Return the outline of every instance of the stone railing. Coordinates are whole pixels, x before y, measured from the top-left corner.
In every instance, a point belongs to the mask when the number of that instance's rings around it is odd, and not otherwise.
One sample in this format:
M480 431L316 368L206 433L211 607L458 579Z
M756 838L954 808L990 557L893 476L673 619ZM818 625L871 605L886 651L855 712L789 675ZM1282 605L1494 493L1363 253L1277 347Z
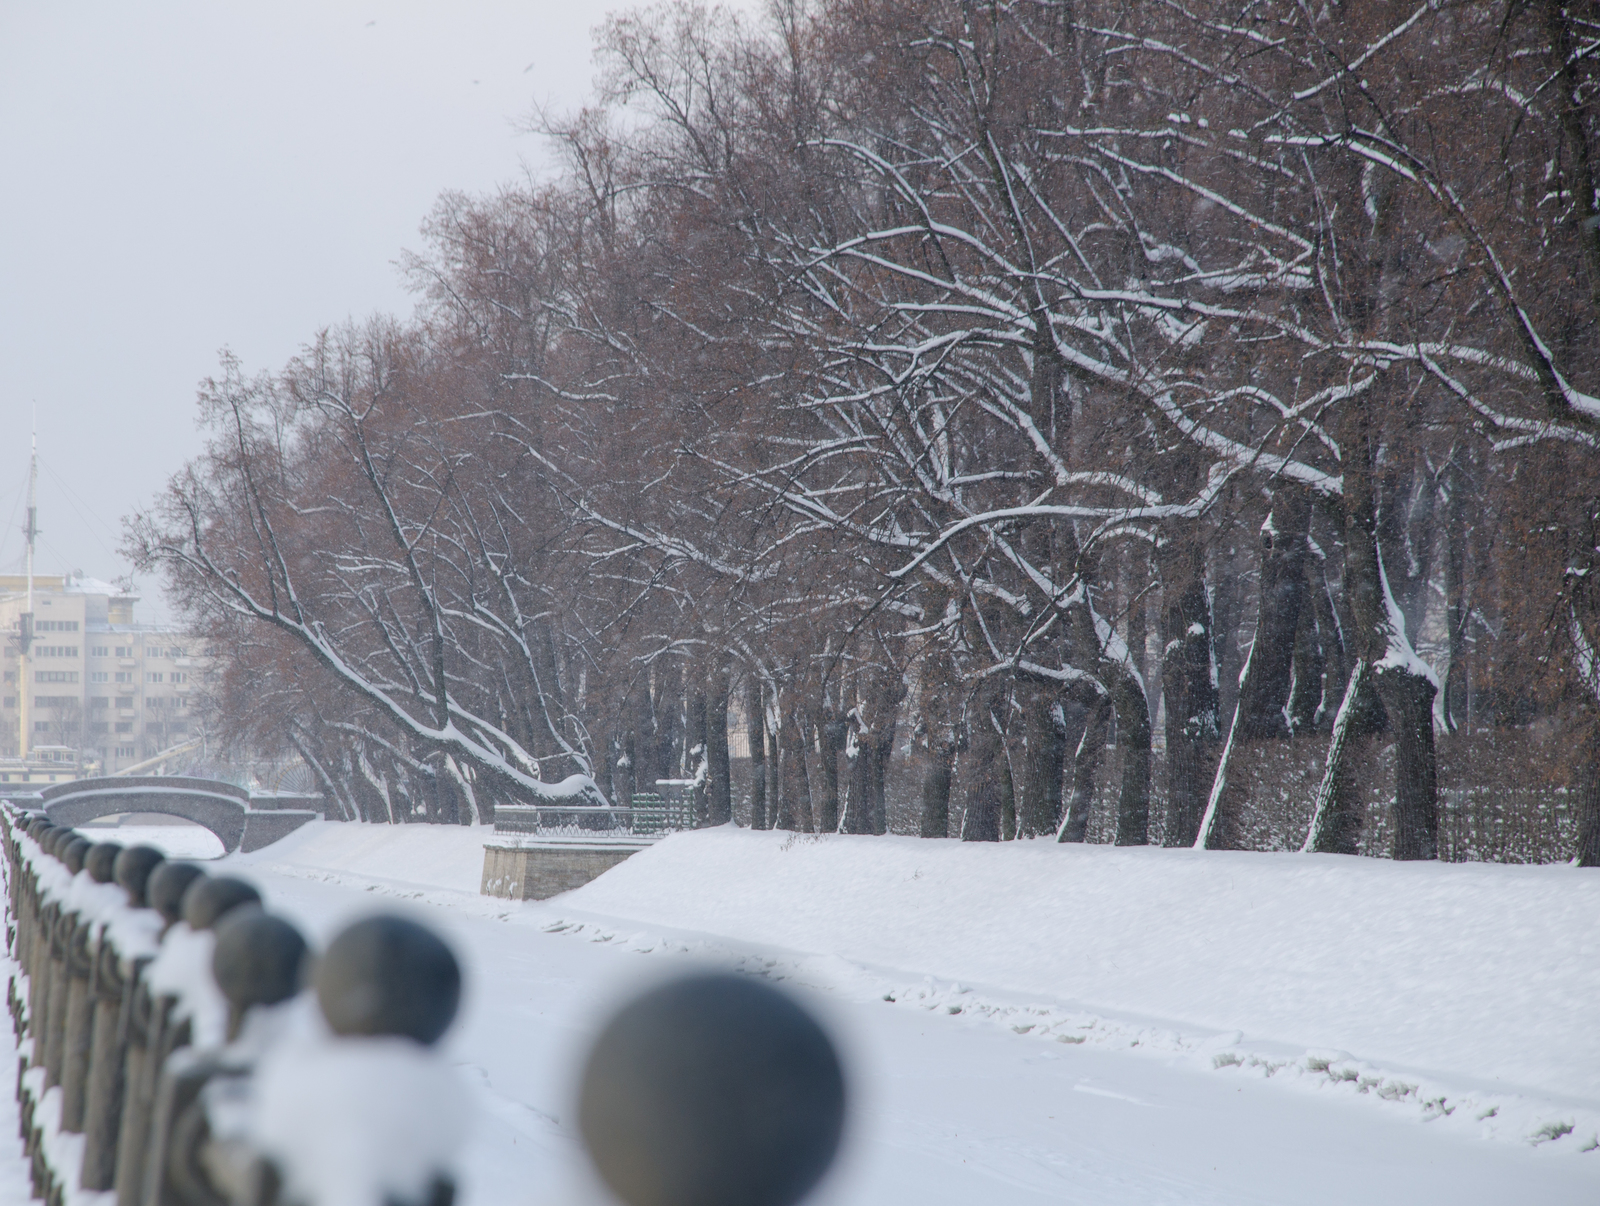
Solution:
M18 1038L21 1133L36 1196L53 1205L114 1199L124 1206L450 1206L471 1105L451 1068L433 1049L456 1013L462 977L452 952L433 932L405 918L377 915L345 928L316 959L294 926L263 909L258 891L243 881L165 859L151 847L94 843L38 814L0 810L8 904L7 949L14 965L6 998ZM656 988L618 1011L593 1045L581 1084L577 1124L599 1175L627 1206L790 1206L804 1198L832 1161L844 1122L844 1080L834 1045L814 1020L784 993L749 977L699 973ZM299 1002L307 984L323 1019L314 1027Z

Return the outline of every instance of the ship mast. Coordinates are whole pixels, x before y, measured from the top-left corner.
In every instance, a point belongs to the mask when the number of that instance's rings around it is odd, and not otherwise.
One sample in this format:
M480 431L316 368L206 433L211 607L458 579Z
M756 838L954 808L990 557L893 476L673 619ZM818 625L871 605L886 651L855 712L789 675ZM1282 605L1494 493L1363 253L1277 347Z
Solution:
M20 616L19 633L19 664L17 685L19 709L19 745L21 757L25 768L31 743L30 683L29 655L34 634L34 563L35 541L37 533L37 437L35 424L32 438L26 519L23 530L26 541L26 564L27 588L26 611Z

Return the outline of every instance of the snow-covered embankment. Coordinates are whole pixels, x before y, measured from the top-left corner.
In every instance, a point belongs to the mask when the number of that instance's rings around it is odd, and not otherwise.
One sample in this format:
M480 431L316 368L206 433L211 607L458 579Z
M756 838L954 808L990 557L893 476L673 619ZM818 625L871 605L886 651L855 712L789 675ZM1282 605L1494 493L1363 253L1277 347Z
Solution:
M1600 990L1600 874L1568 867L1412 864L1343 857L1067 846L1045 841L980 845L890 837L803 836L722 828L671 837L583 888L543 904L510 906L508 920L561 927L650 949L721 947L831 991L988 1020L1037 1037L1123 1048L1241 1075L1267 1076L1304 1089L1360 1095L1473 1132L1573 1149L1591 1145L1600 1126L1600 1029L1592 1024ZM481 831L402 831L321 824L253 857L299 872L413 885L439 902L508 914L505 901L468 905L480 859Z

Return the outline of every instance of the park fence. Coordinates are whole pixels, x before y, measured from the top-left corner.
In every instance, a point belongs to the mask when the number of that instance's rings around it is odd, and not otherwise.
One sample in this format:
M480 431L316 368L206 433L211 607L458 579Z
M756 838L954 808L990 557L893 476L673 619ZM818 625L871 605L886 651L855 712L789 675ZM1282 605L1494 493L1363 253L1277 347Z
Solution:
M470 1127L471 1101L435 1045L451 1024L459 1001L462 975L450 948L426 927L398 916L372 916L347 927L316 957L294 925L264 909L258 891L242 880L166 859L151 847L98 843L5 804L0 809L7 905L8 1005L17 1037L20 1131L36 1197L58 1206L452 1206L459 1153ZM833 1043L809 1014L784 993L752 977L701 973L666 983L622 1007L590 1051L580 1090L577 1124L598 1175L625 1204L791 1206L806 1196L833 1160L844 1125L844 1078ZM320 1026L307 1028L307 991L321 1014Z

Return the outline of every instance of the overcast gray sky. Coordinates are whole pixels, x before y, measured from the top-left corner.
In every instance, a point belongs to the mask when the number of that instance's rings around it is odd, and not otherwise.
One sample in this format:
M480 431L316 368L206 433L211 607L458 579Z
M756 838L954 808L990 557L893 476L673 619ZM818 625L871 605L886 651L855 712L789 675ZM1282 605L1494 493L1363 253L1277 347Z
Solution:
M187 0L70 3L0 0L0 523L0 569L19 563L30 410L36 403L40 447L41 573L74 569L108 579L130 568L115 554L123 515L152 496L199 444L193 420L195 388L227 346L252 370L277 368L322 325L413 307L393 264L401 249L421 249L418 225L442 189L485 190L546 163L543 146L516 128L537 102L564 110L587 100L593 75L589 33L608 11L633 7L624 0L368 0L274 0L269 4ZM151 583L142 583L149 619L160 607Z

